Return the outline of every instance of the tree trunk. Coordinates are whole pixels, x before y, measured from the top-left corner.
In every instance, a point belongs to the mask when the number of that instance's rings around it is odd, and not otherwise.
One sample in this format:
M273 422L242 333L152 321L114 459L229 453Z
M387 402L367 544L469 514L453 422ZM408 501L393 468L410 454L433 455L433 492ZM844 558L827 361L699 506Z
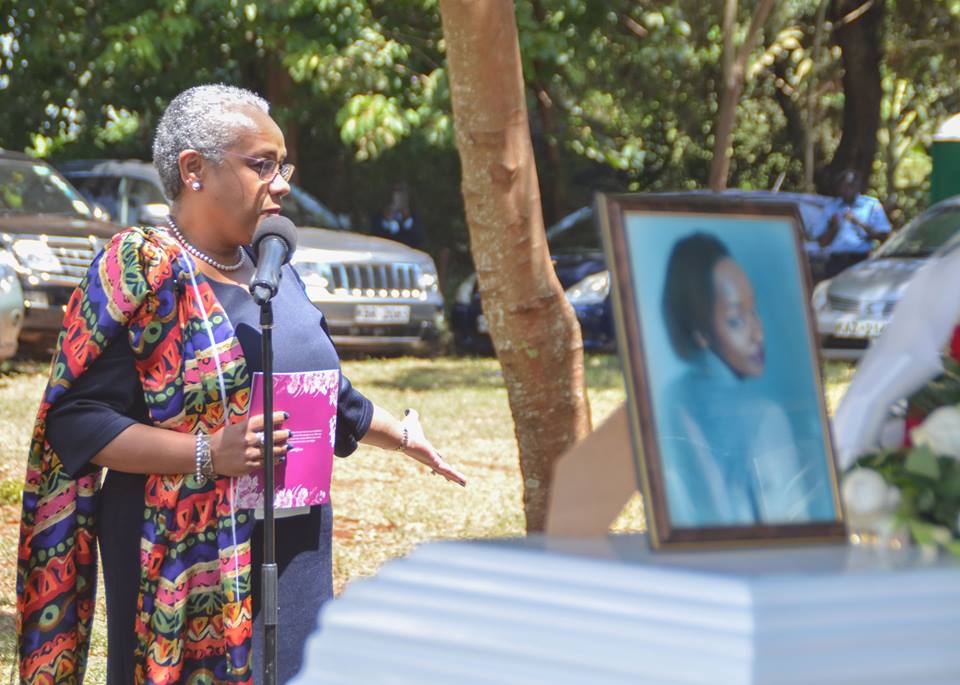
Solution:
M835 194L837 189L835 181L839 173L847 169L854 169L861 173L864 185L868 185L877 148L877 134L879 129L882 94L880 67L882 58L881 33L883 14L883 0L833 0L832 16L836 41L842 51L844 101L841 139L830 163L818 174L817 187L820 193Z
M732 155L732 137L737 108L744 86L749 56L758 35L776 0L759 0L744 40L737 51L734 47L734 35L736 27L737 0L725 0L723 19L723 47L722 78L719 97L719 107L714 133L714 144L708 185L712 190L719 191L726 188L729 175L730 160Z
M714 130L714 144L708 186L715 191L723 190L726 186L729 170L730 157L732 153L730 142L735 116L735 112L742 85L735 73L735 50L734 37L738 0L725 0L722 23L723 43L721 67L722 71L717 118Z
M440 9L447 53L456 138L462 169L462 188L473 255L485 313L505 381L519 448L527 531L543 530L554 460L591 429L585 390L580 326L555 274L546 243L526 105L514 7L510 0L441 0Z
M817 105L816 95L819 84L819 73L825 29L826 12L829 7L831 0L820 0L820 4L817 10L811 59L812 63L811 69L807 76L806 83L805 129L804 144L804 188L806 192L815 192L815 166L816 154L820 138L817 131L818 126Z

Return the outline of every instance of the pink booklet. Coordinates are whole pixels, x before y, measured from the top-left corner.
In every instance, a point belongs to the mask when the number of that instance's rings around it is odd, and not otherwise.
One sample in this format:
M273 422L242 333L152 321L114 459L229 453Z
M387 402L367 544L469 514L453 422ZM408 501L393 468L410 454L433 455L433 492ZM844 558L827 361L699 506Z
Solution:
M329 500L340 376L339 370L288 373L273 373L274 411L287 411L289 418L283 424L283 429L293 430L293 434L285 463L275 465L275 510L323 504ZM237 506L241 508L262 509L264 484L262 470L238 478ZM253 374L250 415L262 414L263 410L263 373L257 372Z

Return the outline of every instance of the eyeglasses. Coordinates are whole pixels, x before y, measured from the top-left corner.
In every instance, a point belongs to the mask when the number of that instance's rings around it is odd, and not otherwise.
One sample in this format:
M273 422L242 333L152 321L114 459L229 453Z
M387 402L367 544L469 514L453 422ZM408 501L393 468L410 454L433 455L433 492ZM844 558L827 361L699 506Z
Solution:
M258 171L260 180L271 184L275 179L277 175L281 176L283 180L289 182L295 170L294 164L284 163L282 164L273 159L267 158L258 158L227 150L224 150L225 153L245 159L250 163L250 167Z

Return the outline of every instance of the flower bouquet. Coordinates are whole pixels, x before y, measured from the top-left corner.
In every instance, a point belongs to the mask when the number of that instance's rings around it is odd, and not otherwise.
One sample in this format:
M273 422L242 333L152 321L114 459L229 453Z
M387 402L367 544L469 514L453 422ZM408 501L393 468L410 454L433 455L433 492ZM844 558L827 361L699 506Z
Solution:
M844 477L843 494L852 535L857 535L858 530L872 531L882 541L895 540L896 531L905 530L920 547L931 549L943 548L960 557L960 412L960 363L945 357L943 373L910 398L905 423L907 438L904 446L874 451L860 456Z

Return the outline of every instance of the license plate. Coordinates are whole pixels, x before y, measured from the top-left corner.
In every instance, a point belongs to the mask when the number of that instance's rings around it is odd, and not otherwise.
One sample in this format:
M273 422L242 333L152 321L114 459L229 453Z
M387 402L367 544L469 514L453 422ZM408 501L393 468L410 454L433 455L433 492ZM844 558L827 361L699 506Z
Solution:
M844 338L871 339L879 336L887 326L887 321L865 320L851 320L837 322L835 326L834 333L835 337Z
M355 311L355 315L354 319L356 323L365 323L378 324L382 323L395 324L405 324L409 322L410 318L410 309L409 305L357 305Z
M483 334L489 333L489 330L486 318L483 314L479 314L476 320L476 324L477 332Z

